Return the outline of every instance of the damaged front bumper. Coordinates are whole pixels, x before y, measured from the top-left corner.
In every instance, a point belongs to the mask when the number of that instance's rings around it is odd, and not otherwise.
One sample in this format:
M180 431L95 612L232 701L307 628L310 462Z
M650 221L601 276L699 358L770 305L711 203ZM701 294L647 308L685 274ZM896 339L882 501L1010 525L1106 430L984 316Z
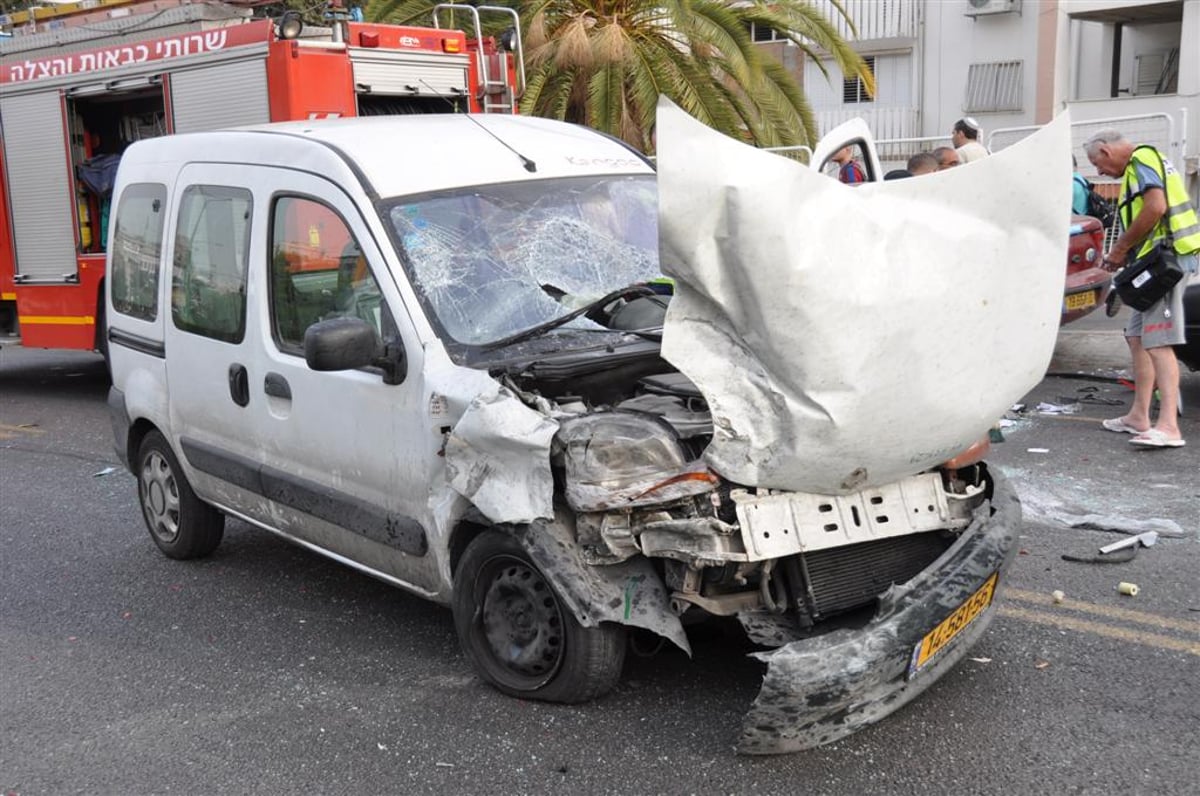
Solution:
M808 749L832 742L884 717L909 702L955 665L986 630L996 611L990 600L996 574L1001 578L1015 556L1021 514L1019 502L1004 478L992 471L993 491L990 501L980 506L968 528L948 551L915 578L882 594L875 618L862 629L840 630L754 655L769 665L763 686L745 722L737 750L749 754L774 754ZM945 643L930 657L928 643L923 654L919 645L937 629L942 637L934 643ZM981 604L989 603L980 613L972 609L972 603Z

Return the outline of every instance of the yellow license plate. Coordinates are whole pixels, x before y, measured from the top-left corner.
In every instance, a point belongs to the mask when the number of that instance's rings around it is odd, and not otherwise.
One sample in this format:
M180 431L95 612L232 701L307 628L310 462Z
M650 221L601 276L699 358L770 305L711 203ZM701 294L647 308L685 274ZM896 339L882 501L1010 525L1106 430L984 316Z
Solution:
M1065 306L1068 311L1088 308L1096 305L1096 298L1093 291L1086 291L1088 292L1079 293L1065 296Z
M910 678L926 665L937 653L948 645L953 639L990 606L993 600L998 579L998 572L992 574L989 578L977 591L936 627L925 636L914 648L908 672Z

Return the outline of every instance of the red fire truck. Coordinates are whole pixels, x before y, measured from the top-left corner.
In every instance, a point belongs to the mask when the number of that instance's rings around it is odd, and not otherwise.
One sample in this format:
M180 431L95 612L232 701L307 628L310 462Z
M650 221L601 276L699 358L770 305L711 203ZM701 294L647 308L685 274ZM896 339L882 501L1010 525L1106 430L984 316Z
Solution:
M430 28L354 22L340 6L332 9L329 27L305 29L294 12L279 19L252 18L250 10L222 3L157 0L128 6L81 11L82 25L60 17L53 30L13 36L0 45L0 344L17 341L30 347L106 350L103 319L104 251L113 174L123 147L141 138L277 121L420 112L514 113L524 82L517 13L501 6L438 5ZM509 16L513 27L501 37L484 36L479 15ZM440 24L467 21L457 30Z

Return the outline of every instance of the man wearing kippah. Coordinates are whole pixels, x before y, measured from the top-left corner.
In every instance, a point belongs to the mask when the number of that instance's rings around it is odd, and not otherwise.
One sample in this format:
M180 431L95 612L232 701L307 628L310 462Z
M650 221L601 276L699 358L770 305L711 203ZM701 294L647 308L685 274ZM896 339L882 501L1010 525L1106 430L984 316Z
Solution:
M964 117L955 123L951 137L961 163L966 164L986 157L989 152L978 139L983 129L973 117Z

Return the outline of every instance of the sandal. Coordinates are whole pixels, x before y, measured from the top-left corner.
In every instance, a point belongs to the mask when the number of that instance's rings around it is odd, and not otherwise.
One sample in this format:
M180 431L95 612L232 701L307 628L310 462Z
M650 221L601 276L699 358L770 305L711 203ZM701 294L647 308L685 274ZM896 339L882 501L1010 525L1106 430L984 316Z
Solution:
M1148 430L1139 430L1126 423L1123 418L1103 419L1102 424L1103 428L1110 431L1120 433L1127 433L1137 435L1147 433Z
M1143 448L1173 448L1182 447L1186 444L1185 440L1181 438L1175 439L1170 438L1163 432L1153 428L1145 432L1141 433L1129 440L1130 444Z

